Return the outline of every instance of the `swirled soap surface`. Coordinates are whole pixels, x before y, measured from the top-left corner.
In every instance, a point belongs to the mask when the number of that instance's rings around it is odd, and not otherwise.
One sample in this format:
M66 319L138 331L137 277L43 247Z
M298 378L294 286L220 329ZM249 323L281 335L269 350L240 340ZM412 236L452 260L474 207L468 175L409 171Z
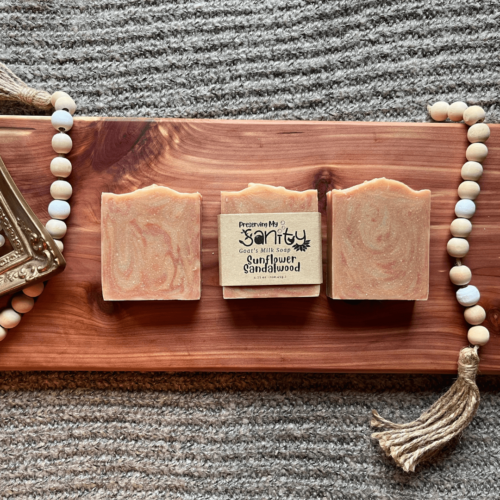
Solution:
M201 195L197 193L181 193L166 187L153 185L127 194L102 193L101 214L101 245L102 287L104 300L199 300L201 295Z
M429 190L415 191L403 183L381 177L344 190L334 190L327 193L328 231L328 264L327 295L335 299L358 300L362 299L385 300L427 300L429 287L429 259L431 194Z

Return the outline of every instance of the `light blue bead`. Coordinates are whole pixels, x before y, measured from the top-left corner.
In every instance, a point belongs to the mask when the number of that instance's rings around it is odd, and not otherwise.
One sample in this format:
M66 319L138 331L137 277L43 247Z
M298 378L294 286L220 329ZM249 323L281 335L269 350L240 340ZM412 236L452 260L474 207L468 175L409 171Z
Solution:
M53 113L51 118L51 122L54 128L59 131L64 131L66 132L72 129L73 123L73 119L72 115L68 112L64 110L58 110Z
M71 209L69 204L67 201L59 200L54 200L49 204L48 209L49 215L54 219L65 220L70 214Z
M457 202L455 208L455 212L457 217L469 219L474 215L476 209L476 205L472 200L466 199L462 199Z

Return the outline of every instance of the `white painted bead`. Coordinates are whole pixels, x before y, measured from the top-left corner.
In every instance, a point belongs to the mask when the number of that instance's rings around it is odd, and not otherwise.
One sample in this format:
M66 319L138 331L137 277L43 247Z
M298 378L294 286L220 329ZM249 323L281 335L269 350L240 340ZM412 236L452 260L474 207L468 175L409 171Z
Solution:
M70 161L66 158L62 157L56 157L51 161L50 168L51 172L54 176L59 177L66 178L71 174L72 170L72 165Z
M17 312L10 308L6 308L0 312L0 326L6 329L11 329L15 327L20 323L21 319L21 315L17 313Z
M65 220L70 214L71 209L69 204L65 201L61 200L53 200L48 207L48 212L50 216L54 219Z
M464 288L457 290L456 295L458 302L463 306L468 307L477 304L480 298L480 293L476 286L469 285Z
M464 265L455 266L451 269L449 274L451 282L456 285L462 286L468 284L471 280L472 276L471 271L468 267Z
M488 154L488 149L486 145L482 143L475 143L468 146L466 152L466 156L467 160L472 161L481 162L485 160Z
M60 239L64 237L67 231L67 226L64 221L55 219L50 219L46 224L46 228L50 235L54 238Z
M73 116L75 112L77 107L75 101L69 96L62 96L57 99L54 105L55 109L58 110L63 110L68 111Z
M465 123L470 126L483 121L485 117L485 111L479 106L469 106L463 113L463 118Z
M458 194L460 198L465 199L475 200L480 192L480 188L479 184L473 181L464 181L459 185L458 190Z
M443 101L439 101L430 106L427 107L429 112L432 119L436 121L445 121L448 117L448 113L449 107L448 103Z
M64 245L62 241L57 239L54 239L54 241L56 244L58 248L61 253L64 251Z
M0 341L4 340L6 338L7 334L8 331L4 328L0 326Z
M470 219L474 215L476 208L474 201L466 199L462 199L457 202L455 208L455 213L457 217Z
M468 334L468 340L472 345L476 345L483 346L488 343L490 335L488 329L483 326L474 326L469 329Z
M52 183L50 190L51 195L54 199L67 200L72 196L72 187L70 183L66 181L61 180L57 180Z
M65 93L67 92L59 91L55 91L51 96L51 102L52 106L55 106L55 104L59 98L64 97L69 97L69 94Z
M475 305L471 307L464 310L464 317L467 322L472 325L478 325L482 323L486 318L486 312L482 306L478 305Z
M456 258L461 258L468 254L469 248L469 243L466 239L460 238L451 238L447 244L447 250L449 255Z
M466 103L460 101L452 103L449 107L448 112L448 117L453 121L458 122L462 120L463 118L463 113L467 107L468 107Z
M72 115L68 112L63 110L58 110L53 113L51 118L51 122L54 128L59 131L66 132L72 129L73 123L73 119Z
M483 173L483 168L480 162L467 161L462 167L461 172L462 179L467 180L478 181L481 177Z
M35 303L33 298L21 293L13 297L12 302L12 308L17 312L23 314L30 312L33 308Z
M450 231L453 236L457 237L464 238L468 237L472 229L472 225L469 219L458 218L451 222Z
M25 288L22 290L24 294L30 297L38 297L43 292L44 288L44 282L40 282Z
M1 247L5 244L5 240L6 241L4 236L2 235L0 235L0 247Z
M53 150L57 153L62 154L66 154L70 152L73 144L70 136L64 133L58 133L53 136L52 140L52 144Z
M490 129L487 124L482 123L478 123L471 126L468 131L467 135L469 142L473 143L482 142L486 142L490 136Z

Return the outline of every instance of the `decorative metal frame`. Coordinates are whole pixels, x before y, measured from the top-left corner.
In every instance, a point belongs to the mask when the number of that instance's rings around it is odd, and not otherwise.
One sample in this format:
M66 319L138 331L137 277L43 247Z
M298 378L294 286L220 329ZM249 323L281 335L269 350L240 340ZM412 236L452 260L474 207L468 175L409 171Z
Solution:
M0 227L11 244L12 250L0 258L0 296L14 292L42 281L45 281L64 270L66 262L53 239L27 203L17 187L0 157Z

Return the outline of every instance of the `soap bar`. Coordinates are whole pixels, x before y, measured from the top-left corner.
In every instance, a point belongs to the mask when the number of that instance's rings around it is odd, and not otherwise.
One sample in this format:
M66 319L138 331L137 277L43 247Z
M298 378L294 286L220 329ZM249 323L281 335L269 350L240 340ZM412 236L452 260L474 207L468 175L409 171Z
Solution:
M102 285L104 300L199 300L201 296L201 195L197 193L190 194L178 192L166 187L154 185L126 194L102 193L101 223Z
M431 194L429 190L415 191L401 182L380 178L343 190L334 190L327 193L328 261L327 295L334 299L415 300L427 300L429 287L429 259Z
M221 214L253 213L279 213L302 212L318 212L318 199L317 190L308 190L301 192L286 189L282 187L277 187L261 184L250 183L249 187L237 192L221 191ZM228 299L261 298L296 297L315 297L319 295L320 285L268 285L264 286L223 286L223 298Z

